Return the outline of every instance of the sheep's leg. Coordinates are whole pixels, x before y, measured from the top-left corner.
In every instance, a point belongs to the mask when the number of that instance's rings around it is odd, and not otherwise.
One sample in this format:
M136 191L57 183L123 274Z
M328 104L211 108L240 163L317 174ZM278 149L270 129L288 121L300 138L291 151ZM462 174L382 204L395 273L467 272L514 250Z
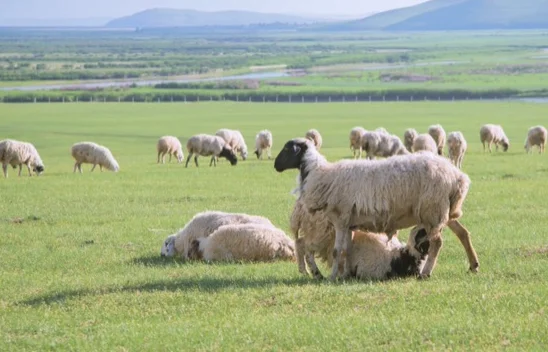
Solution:
M483 152L487 151L486 150L485 145L485 141L482 142L483 146Z
M169 162L170 164L172 159L172 155L170 152L169 154Z
M488 142L488 147L489 153L492 153L491 144L491 142Z
M8 165L7 163L3 163L2 166L3 174L6 179L7 177L7 171Z
M271 159L271 149L270 146L267 150L268 159Z
M324 279L324 278L316 264L315 259L314 253L312 252L307 252L305 257L309 268L310 269L312 274L315 279L320 280Z
M20 178L22 171L22 164L19 164L19 170L18 175Z
M191 151L187 157L186 164L185 162L185 167L188 167L188 164L193 154Z
M470 266L470 272L477 272L479 269L479 261L476 253L473 247L471 240L469 231L457 220L453 220L448 222L448 226L451 230L458 238L465 249L467 254Z
M352 232L347 227L341 226L337 226L336 231L335 246L333 252L333 261L332 270L330 278L331 281L335 281L339 273L342 264L344 268L342 278L347 278L350 274L350 260L347 260L350 253L351 247Z
M159 164L161 159L161 153L159 150L157 157L157 164Z
M194 160L197 167L199 166L198 163L198 155L195 155Z
M93 166L91 170L91 172L93 172L96 166L96 164L93 164Z
M421 273L420 274L419 278L429 278L436 264L443 242L441 235L441 228L433 228L427 237L430 243L428 253L428 257Z
M82 174L83 172L82 167L82 163L79 163L78 166L79 173Z
M28 163L26 164L29 176L30 177L32 176L32 172L31 168L30 163Z
M305 259L305 252L303 240L302 238L298 238L295 242L295 248L296 256L298 267L299 272L304 275L308 276L308 273L306 269L305 262L304 257Z
M210 160L210 162L209 166L211 167L215 160L215 156L212 156ZM215 165L216 167L216 162Z

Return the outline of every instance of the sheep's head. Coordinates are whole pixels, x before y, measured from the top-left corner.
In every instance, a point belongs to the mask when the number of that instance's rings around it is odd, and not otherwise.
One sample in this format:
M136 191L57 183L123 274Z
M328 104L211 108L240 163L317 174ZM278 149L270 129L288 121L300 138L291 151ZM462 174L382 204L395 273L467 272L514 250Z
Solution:
M401 277L415 275L419 275L421 272L427 257L430 243L427 237L427 231L423 228L416 227L412 229L408 242L405 247L398 249L398 255L393 258L391 264L391 271L388 275L388 277Z
M281 151L278 155L275 160L274 166L277 172L282 172L288 169L296 169L300 168L304 154L308 149L310 145L314 145L310 141L304 138L297 138L287 142Z
M222 157L226 158L231 164L233 166L237 164L237 157L233 150L229 148L225 147L224 146L219 156Z
M39 164L40 165L37 165L33 167L33 171L38 175L39 175L43 173L45 169L43 165Z
M419 255L422 260L427 256L429 249L430 243L427 237L427 233L425 229L421 227L414 227L411 231L408 242L408 246L413 248Z
M180 163L183 161L184 157L184 155L182 149L178 149L180 150L177 150L176 156L179 164Z
M504 140L501 144L502 144L502 147L504 152L508 151L509 147L509 145L510 145L508 140Z
M247 148L242 148L240 152L240 154L243 160L245 161L247 159L248 155L248 153Z
M161 256L164 257L171 257L175 256L175 239L176 235L169 235L163 244L161 250Z

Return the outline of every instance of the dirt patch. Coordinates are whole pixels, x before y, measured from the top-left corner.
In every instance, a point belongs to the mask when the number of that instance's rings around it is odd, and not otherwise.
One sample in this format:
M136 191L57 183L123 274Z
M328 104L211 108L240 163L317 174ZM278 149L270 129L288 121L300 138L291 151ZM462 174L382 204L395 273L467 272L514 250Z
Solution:
M532 248L522 249L522 252L523 256L527 257L538 256L536 255L544 256L548 256L548 245L544 245L546 246L541 246L536 248Z
M40 219L39 217L35 216L32 215L25 218L19 217L15 217L11 219L7 220L11 223L16 224L22 224L26 222L35 221L39 221Z

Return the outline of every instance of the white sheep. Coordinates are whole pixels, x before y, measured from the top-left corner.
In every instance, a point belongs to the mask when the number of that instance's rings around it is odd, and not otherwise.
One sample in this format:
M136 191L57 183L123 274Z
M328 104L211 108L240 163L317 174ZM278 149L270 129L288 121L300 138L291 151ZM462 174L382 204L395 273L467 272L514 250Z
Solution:
M389 132L383 127L379 127L375 129L375 132L377 132L385 134L389 134Z
M272 133L267 130L262 130L256 135L255 142L255 153L258 159L262 159L263 153L266 149L268 158L269 160L271 157L271 149L273 145L273 140Z
M396 155L401 155L409 153L399 138L399 137L385 133L376 131L372 131L370 132L365 132L362 136L361 142L362 144L362 148L366 153L367 159L373 159L376 157L382 157L387 158Z
M32 176L32 172L35 172L38 177L44 171L45 167L35 147L31 143L9 139L0 141L0 161L2 164L3 174L6 179L8 176L8 165L11 165L14 169L19 166L18 176L21 176L22 170L22 166L26 165L28 170L29 176Z
M222 137L204 134L193 135L186 143L188 154L185 166L186 168L193 154L195 155L194 160L197 167L198 167L198 156L211 156L210 165L217 166L216 158L223 157L227 159L233 166L237 164L237 158L233 150L228 145Z
M356 159L356 157L361 158L362 154L362 147L361 140L362 136L366 131L364 128L360 127L355 127L351 130L349 138L350 142L350 149L352 150L354 159ZM356 152L358 151L359 153Z
M233 224L220 227L209 236L193 240L189 254L189 259L202 259L208 262L217 261L241 261L264 262L276 260L293 260L295 254L294 243L286 235L283 231L275 227L256 224Z
M498 125L490 124L485 124L480 129L480 139L482 143L483 147L483 151L485 152L485 145L487 142L489 152L492 152L491 148L491 144L494 143L496 147L497 152L500 144L505 152L509 149L509 140L505 134L502 126Z
M300 195L307 209L312 212L323 210L336 231L335 248L333 252L334 259L330 278L335 281L341 265L345 268L341 277L348 277L351 273L351 263L348 259L352 254L351 231L357 229L378 233L386 233L391 239L397 230L420 224L425 229L430 246L427 261L420 277L430 277L442 245L441 231L446 225L456 234L466 250L470 264L470 270L478 271L479 263L471 242L469 232L457 221L462 215L462 205L467 195L470 183L469 177L445 159L429 153L420 153L397 156L382 160L345 160L330 164L315 148L311 142L303 138L297 138L287 142L275 160L274 167L279 173L289 169L300 169Z
M202 237L207 237L220 227L225 225L238 224L245 224L249 223L256 224L261 224L267 226L275 227L266 217L251 215L240 213L232 213L217 211L206 211L197 214L180 230L175 234L168 236L162 245L161 252L161 256L172 257L177 255L183 258L188 258L188 252L193 241Z
M538 125L540 126L536 126L529 128L524 147L527 153L531 153L534 146L539 146L539 154L542 154L544 151L546 142L548 138L548 132L545 127Z
M323 140L321 135L318 130L314 129L311 129L307 131L305 135L305 138L310 139L314 144L317 150L320 150L322 145Z
M404 133L404 140L403 142L406 148L409 152L413 152L413 145L415 140L418 136L418 132L414 129L412 128L408 128Z
M439 156L443 155L443 150L445 146L446 140L446 133L442 126L438 124L434 125L429 126L428 130L428 134L430 134L436 143L437 147L437 152Z
M181 143L177 137L171 136L163 136L158 140L157 145L158 160L157 163L165 164L165 155L168 154L169 156L169 161L171 163L172 155L176 157L179 164L184 158L184 156Z
M243 160L246 160L248 155L248 149L243 136L240 131L223 128L219 130L214 134L224 139L225 141L235 153L240 153Z
M457 166L460 169L462 169L462 163L465 153L467 149L467 142L463 135L460 131L450 132L447 138L447 142L448 152L449 158L453 164Z
M75 163L73 172L75 173L77 169L82 173L82 164L85 163L93 164L91 171L93 171L98 164L100 168L101 173L104 168L114 172L118 172L120 168L117 162L108 148L93 142L80 142L74 144L71 149L71 156L75 159Z
M437 145L435 141L431 136L430 134L419 134L414 140L412 148L413 152L426 151L436 154L438 153L438 150Z

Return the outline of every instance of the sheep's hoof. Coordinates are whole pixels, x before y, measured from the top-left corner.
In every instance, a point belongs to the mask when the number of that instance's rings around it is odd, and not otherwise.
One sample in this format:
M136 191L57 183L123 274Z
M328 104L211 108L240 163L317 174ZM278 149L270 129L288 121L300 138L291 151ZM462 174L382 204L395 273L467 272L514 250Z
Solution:
M479 263L476 263L474 266L469 268L469 272L474 273L478 273L479 271Z
M426 280L430 278L430 275L428 274L419 274L417 277L418 280Z

